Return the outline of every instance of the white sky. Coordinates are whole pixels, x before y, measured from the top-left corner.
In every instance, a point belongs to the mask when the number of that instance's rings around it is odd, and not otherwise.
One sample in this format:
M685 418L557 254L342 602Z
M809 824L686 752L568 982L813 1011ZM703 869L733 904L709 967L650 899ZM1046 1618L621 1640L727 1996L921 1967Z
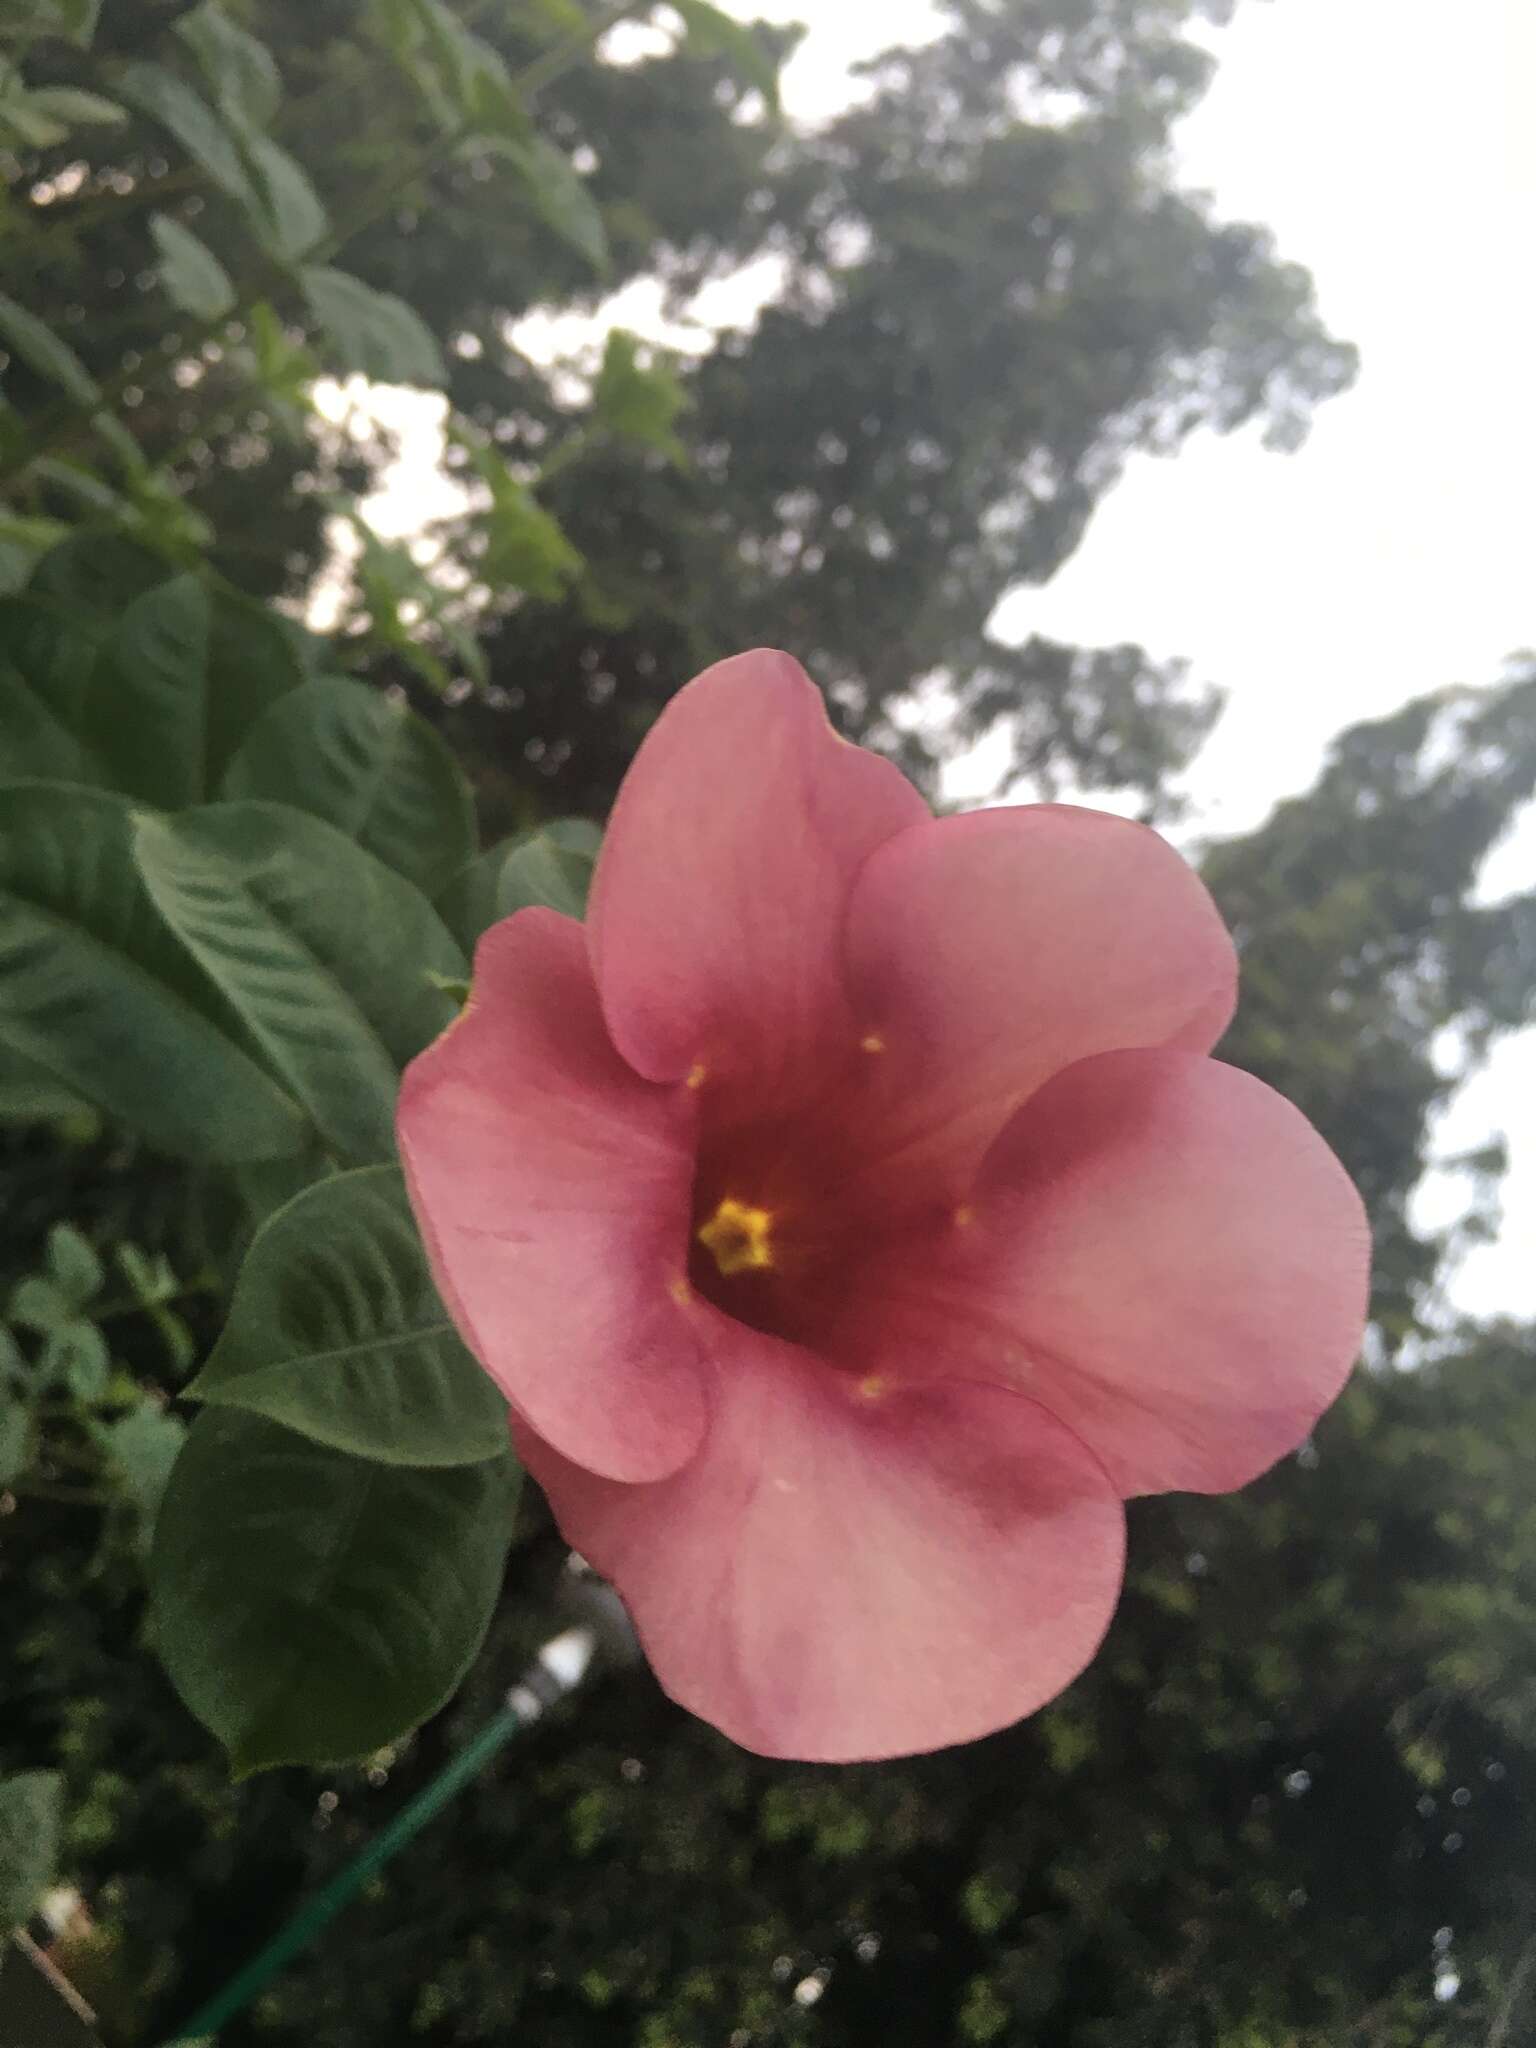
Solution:
M1535 516L1530 509L1536 453L1536 0L1424 0L1241 0L1233 24L1210 35L1220 63L1209 97L1179 132L1182 180L1212 193L1219 215L1269 225L1282 253L1312 270L1325 320L1364 354L1357 386L1325 406L1299 454L1266 454L1254 435L1194 438L1174 459L1136 458L1101 507L1076 555L1049 585L1005 600L994 624L1010 639L1037 632L1090 645L1136 640L1156 656L1187 656L1197 679L1222 685L1229 707L1188 778L1195 837L1245 830L1316 776L1328 740L1344 725L1451 682L1491 683L1509 652L1536 644ZM1453 1289L1458 1306L1536 1316L1536 1030L1508 1044L1463 1092L1438 1133L1444 1155L1506 1130L1514 1153L1500 1243L1470 1254ZM726 0L735 14L812 23L784 81L789 115L815 121L848 103L850 60L933 33L938 17L928 0ZM747 321L772 287L772 266L710 290L696 310L709 324ZM661 320L657 287L640 282L610 301L600 322L702 347ZM1536 820L1529 818L1490 865L1485 894L1536 883ZM534 316L515 335L535 355L574 351L594 335L590 321ZM406 531L425 512L420 456L376 524ZM947 787L958 798L990 788L996 769L983 758L958 766ZM1457 1213L1456 1184L1432 1176L1421 1205L1425 1221Z

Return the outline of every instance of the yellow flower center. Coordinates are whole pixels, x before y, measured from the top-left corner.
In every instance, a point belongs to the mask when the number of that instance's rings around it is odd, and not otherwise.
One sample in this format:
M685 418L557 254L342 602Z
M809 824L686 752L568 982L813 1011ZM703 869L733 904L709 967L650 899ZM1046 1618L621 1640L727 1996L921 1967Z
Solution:
M712 1255L721 1274L727 1277L744 1271L771 1269L774 1264L772 1237L773 1212L740 1201L732 1196L721 1200L712 1217L697 1232L698 1239Z

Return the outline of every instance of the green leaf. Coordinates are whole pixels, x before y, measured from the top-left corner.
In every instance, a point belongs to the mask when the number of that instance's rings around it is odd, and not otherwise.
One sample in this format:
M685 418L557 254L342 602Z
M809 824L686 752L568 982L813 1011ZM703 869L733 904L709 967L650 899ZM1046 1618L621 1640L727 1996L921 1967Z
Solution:
M515 168L537 213L547 226L587 261L600 277L610 269L610 251L602 214L586 184L562 152L544 138L531 134L523 136L499 136L490 139L489 146Z
M283 1764L319 1764L361 1756L402 1735L438 1709L456 1690L484 1637L501 1583L516 1470L508 1454L477 1465L422 1470L356 1459L238 1410L208 1408L195 1421L161 1504L151 1563L152 1615L157 1647L183 1700L224 1745L238 1774Z
M251 213L259 212L261 201L253 187L239 143L227 125L190 85L157 63L138 61L128 64L114 79L117 91L128 103L163 126L220 189Z
M282 85L278 68L269 48L232 20L214 0L206 0L176 22L176 32L192 51L221 108L232 109L259 127L268 127L274 119L281 103Z
M0 1379L0 1487L6 1487L25 1472L32 1460L34 1427L31 1409Z
M49 149L64 141L70 132L68 124L48 115L34 104L34 96L23 91L13 90L0 99L0 142L9 148L18 148L24 151Z
M200 577L186 573L133 598L112 627L75 719L92 771L113 786L147 801L173 808L197 802L213 790L252 723L305 679L301 658L284 622L260 605L231 593L213 592Z
M373 632L381 643L394 649L438 690L446 687L451 678L444 664L423 641L419 624L409 624L402 615L402 605L413 605L449 642L467 674L483 682L487 673L483 654L473 637L444 610L451 596L436 585L413 560L406 546L383 543L352 505L339 500L335 502L338 515L349 519L362 546L357 566L358 583L369 612Z
M89 1403L99 1400L107 1389L111 1372L110 1352L101 1331L90 1321L77 1317L50 1332L39 1368L40 1381L45 1385L63 1382L78 1400Z
M333 1176L304 1191L263 1225L241 1269L226 1326L201 1374L186 1391L193 1399L259 1413L323 1444L367 1458L417 1467L479 1463L506 1450L508 1421L505 1400L457 1337L434 1287L398 1168L381 1166Z
M780 90L777 63L760 44L750 28L708 0L670 0L684 22L688 42L695 54L704 57L719 55L727 60L742 81L761 91L770 110L778 112Z
M311 679L312 637L301 627L263 603L232 590L218 588L215 592L209 647L209 696L206 717L205 785L210 792L216 789L251 727L289 691Z
M33 1771L0 1778L0 1944L5 1942L7 1931L26 1922L57 1872L62 1825L62 1778L57 1772Z
M21 1122L58 1122L82 1117L95 1122L95 1111L77 1093L64 1087L33 1061L24 1059L7 1046L0 1044L0 1121Z
M672 370L662 361L641 364L636 336L617 328L609 334L593 394L593 409L600 423L614 435L656 449L678 464L686 461L686 452L673 430L674 421L689 402Z
M167 565L162 555L130 538L104 528L79 528L40 561L25 595L51 604L59 617L71 619L100 637L108 622L99 614L114 614L134 598L166 579Z
M224 110L230 127L235 131L255 198L248 212L263 244L273 254L289 262L297 262L313 251L326 235L329 219L309 178L296 159L231 106Z
M78 1309L82 1307L100 1291L104 1277L102 1265L93 1247L83 1234L68 1223L59 1223L50 1230L47 1245L47 1261L50 1274L62 1291Z
M500 593L514 588L546 600L557 600L583 567L583 560L553 516L539 505L526 485L514 476L502 455L486 437L458 422L449 427L450 439L467 454L491 498L484 516L485 546L478 563L479 573Z
M522 907L543 906L577 918L583 917L602 834L586 819L556 819L489 850L462 869L439 897L439 910L467 953L488 926Z
M74 781L99 780L100 770L85 749L79 730L105 622L83 618L78 610L24 595L0 602L0 730L4 731L7 775Z
M442 0L388 0L378 11L380 33L406 75L422 96L436 122L445 132L464 129L481 134L518 133L527 130L528 119L502 57L492 46L462 24Z
M222 263L193 232L172 217L158 213L151 217L150 230L160 254L160 277L170 300L179 310L199 319L212 320L231 310L236 302L235 289Z
M100 388L79 356L40 319L0 291L0 339L37 374L56 385L79 404L87 405L100 398Z
M406 707L365 684L343 678L321 678L285 695L250 732L225 777L223 794L230 799L269 799L286 802L324 819L431 895L472 856L475 840L474 806L469 786L450 751L434 731Z
M50 1334L62 1329L76 1318L76 1305L52 1278L33 1274L18 1281L11 1293L7 1314L10 1322L43 1334Z
M113 100L87 90L63 86L38 88L27 95L27 106L63 124L66 133L75 126L119 124L127 118L126 110Z
M206 717L211 603L200 578L187 573L161 585L130 603L112 635L93 685L84 730L112 785L130 795L172 808L196 802L205 794Z
M313 267L301 272L301 283L312 312L332 342L340 369L358 373L380 382L442 388L448 379L434 336L413 309L395 294L379 291L350 274L329 267Z
M70 41L82 48L88 47L95 32L101 0L7 0L0 21L0 33L15 36L27 42L38 36L53 35Z
M325 1141L345 1164L367 1164L393 1157L393 1111L399 1068L452 1019L453 1005L423 979L426 970L462 975L463 958L440 919L421 893L333 828L304 812L274 803L239 802L213 805L172 820L141 816L135 837L138 866L164 918L224 993L277 1072L304 1105Z
M506 854L497 886L498 913L503 916L523 907L544 906L578 919L583 918L602 835L596 826L583 819L561 819L548 822L517 841Z
M111 1477L128 1497L140 1518L142 1548L146 1549L169 1478L187 1435L186 1426L147 1396L127 1414L94 1425L93 1434L105 1453Z
M36 1065L162 1151L194 1160L226 1164L283 1156L303 1144L306 1127L296 1106L222 1028L217 996L158 918L133 865L128 801L113 793L51 783L19 783L0 788L0 1045Z

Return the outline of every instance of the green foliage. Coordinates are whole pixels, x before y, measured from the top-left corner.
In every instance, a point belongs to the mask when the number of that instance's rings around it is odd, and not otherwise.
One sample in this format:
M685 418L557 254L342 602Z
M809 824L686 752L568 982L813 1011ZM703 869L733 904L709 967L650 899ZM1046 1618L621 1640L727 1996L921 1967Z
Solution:
M236 1771L365 1755L434 1711L455 1690L483 1638L502 1575L512 1499L511 1455L448 1469L412 1469L353 1458L239 1410L209 1408L193 1427L162 1504L152 1561L153 1621L161 1654L185 1701L224 1743Z
M676 462L684 461L684 449L673 428L688 399L673 373L659 360L643 366L635 337L618 328L609 334L594 390L593 403L597 419L616 437L656 451Z
M330 339L336 363L343 371L356 372L383 382L441 387L448 379L433 336L413 310L395 295L379 292L360 280L334 268L310 267L302 273L302 285L311 310Z
M26 1920L54 1873L61 1830L62 1783L57 1772L34 1771L0 1778L0 1938L7 1938L7 1931Z
M332 827L305 813L274 803L236 802L208 806L169 821L140 814L134 832L134 856L156 908L227 1002L340 1162L355 1165L387 1159L393 1155L393 1112L400 1068L451 1020L452 1006L428 976L463 974L464 958L421 893Z
M130 803L116 794L47 783L17 783L3 789L5 832L0 838L0 1044L165 1150L183 1157L229 1163L278 1157L299 1147L303 1128L298 1109L227 1029L213 990L158 918L134 862Z
M322 677L284 696L253 726L225 775L222 794L231 799L265 799L289 804L321 818L431 895L471 857L476 839L470 787L449 750L433 730L401 704L346 678Z
M438 901L439 910L467 953L490 924L524 907L543 906L577 918L584 916L599 840L596 829L584 820L557 819L483 853L455 877Z
M235 303L234 287L225 268L200 239L182 223L169 216L158 213L151 218L151 231L161 256L160 277L168 297L178 310L203 320L214 320L231 311Z
M433 1285L396 1168L383 1166L332 1176L313 1185L266 1222L244 1262L223 1334L188 1393L198 1400L262 1415L331 1448L393 1464L447 1466L490 1460L506 1450L506 1403L458 1339Z

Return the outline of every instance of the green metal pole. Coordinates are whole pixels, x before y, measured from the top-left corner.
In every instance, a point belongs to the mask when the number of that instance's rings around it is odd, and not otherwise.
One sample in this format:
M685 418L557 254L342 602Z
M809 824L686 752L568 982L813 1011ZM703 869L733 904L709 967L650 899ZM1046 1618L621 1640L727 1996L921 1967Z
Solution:
M164 2048L184 2048L214 2039L219 2030L246 2008L277 1973L318 1935L378 1870L469 1783L507 1742L538 1719L546 1708L581 1680L593 1640L588 1630L574 1630L546 1646L522 1682L511 1690L498 1714L424 1786L366 1846L288 1920L256 1955L164 2044Z

